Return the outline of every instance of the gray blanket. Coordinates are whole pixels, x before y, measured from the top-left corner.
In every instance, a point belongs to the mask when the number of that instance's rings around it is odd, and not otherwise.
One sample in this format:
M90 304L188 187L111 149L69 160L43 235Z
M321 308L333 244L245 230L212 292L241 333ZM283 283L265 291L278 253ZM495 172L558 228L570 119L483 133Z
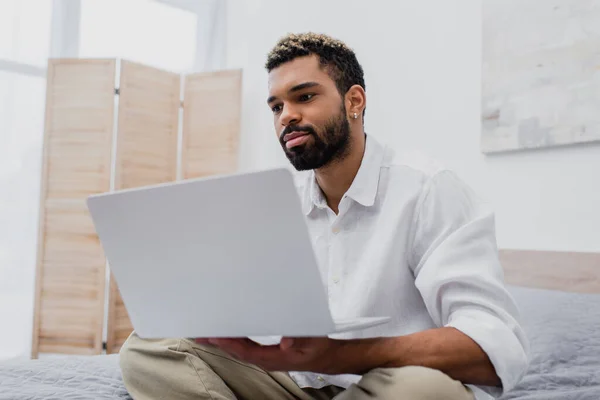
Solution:
M48 358L37 360L17 360L0 363L0 400L78 400L131 399L122 383L118 362L118 355L81 357L77 356L64 356Z
M501 400L600 400L600 295L586 295L520 288L510 288L523 313L524 327L531 341L531 366L519 386L504 396ZM117 355L106 356L49 358L35 361L27 360L0 363L0 400L45 400L130 399L122 383Z
M522 311L524 328L531 342L530 367L520 384L513 390L505 395L502 400L600 400L600 295L575 294L555 291L520 288L510 288Z

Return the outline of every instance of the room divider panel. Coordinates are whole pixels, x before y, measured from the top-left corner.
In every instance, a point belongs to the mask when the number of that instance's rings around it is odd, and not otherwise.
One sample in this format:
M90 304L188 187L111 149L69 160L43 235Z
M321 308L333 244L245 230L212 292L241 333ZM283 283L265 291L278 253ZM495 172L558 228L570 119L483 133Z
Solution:
M40 214L32 350L32 358L41 353L100 354L105 347L107 353L116 353L133 329L114 279L107 272L106 260L85 204L85 199L92 194L220 173L234 172L237 168L241 99L242 72L238 70L217 71L184 75L124 60L102 59L50 59L48 65L47 96L40 206ZM106 327L106 344L103 332Z
M119 90L118 120L115 173L115 190L173 181L177 178L178 117L180 106L180 86L181 78L179 74L161 70L123 60L121 67ZM116 353L132 331L130 320L115 282L111 275L108 309L107 330L107 353Z
M217 71L211 73L193 74L185 78L185 104L184 111L194 110L191 112L184 112L183 119L183 136L182 173L184 178L191 178L224 173L237 169L238 163L238 154L239 130L241 110L241 74L228 71Z
M38 242L34 331L32 350L34 357L39 352L93 354L101 352L105 293L105 259L84 202L89 194L109 191L111 178L111 154L113 134L115 60L51 60L48 65L44 143Z

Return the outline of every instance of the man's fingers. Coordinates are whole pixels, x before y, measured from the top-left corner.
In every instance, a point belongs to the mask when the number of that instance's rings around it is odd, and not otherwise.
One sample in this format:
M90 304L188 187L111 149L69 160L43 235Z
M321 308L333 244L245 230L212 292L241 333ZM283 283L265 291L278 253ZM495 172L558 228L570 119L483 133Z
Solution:
M280 342L280 349L285 350L293 349L300 350L312 347L318 344L322 338L305 337L297 338L287 337L283 337Z
M246 359L252 358L252 356L255 352L263 350L263 346L249 339L243 338L216 338L214 339L210 339L210 343L218 347L227 352L231 353L239 358Z
M259 344L249 339L245 338L210 338L209 343L216 345L220 347L231 347L238 348L242 347L246 348L259 347Z
M262 345L247 338L198 338L195 342L214 346L220 349L241 361L260 366L266 369L273 368L277 369L280 365L287 365L291 360L292 353L284 351L288 349L295 351L295 346L305 342L301 339L295 338L283 338L279 345Z
M285 337L281 339L280 344L280 348L283 350L287 350L293 347L297 342L297 340L293 338L289 338Z
M231 353L238 358L249 363L263 366L266 365L270 365L274 362L279 362L285 357L279 345L262 345L249 339L217 339L213 341L215 345L227 352Z

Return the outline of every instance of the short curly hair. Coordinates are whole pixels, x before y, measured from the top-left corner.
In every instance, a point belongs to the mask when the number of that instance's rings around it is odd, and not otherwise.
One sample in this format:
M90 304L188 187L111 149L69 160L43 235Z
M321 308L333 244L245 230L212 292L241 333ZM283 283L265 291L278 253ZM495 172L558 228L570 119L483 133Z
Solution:
M297 58L314 54L318 56L322 67L324 67L334 82L340 94L344 96L353 85L357 84L366 90L363 68L358 61L354 51L341 41L324 34L309 32L297 34L288 34L280 39L268 55L265 67L269 72L283 64Z

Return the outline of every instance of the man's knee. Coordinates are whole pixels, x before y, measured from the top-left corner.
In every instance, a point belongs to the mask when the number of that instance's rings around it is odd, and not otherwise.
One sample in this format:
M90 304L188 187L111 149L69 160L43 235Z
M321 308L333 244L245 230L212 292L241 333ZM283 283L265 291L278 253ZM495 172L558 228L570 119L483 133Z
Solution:
M384 398L402 398L424 400L436 400L440 399L457 400L470 400L474 399L473 395L469 389L465 387L462 383L451 378L442 372L434 369L416 366L407 366L409 367L378 369L371 371L371 374L376 374L386 388Z
M176 374L188 368L185 353L178 351L179 345L179 339L171 339L149 340L140 338L134 331L126 341L119 352L119 360L122 378L127 389L133 394L140 398L147 398L147 394L160 389L160 386L169 386L169 381L173 380L172 374Z
M163 339L157 340L141 339L134 331L124 343L119 352L120 362L121 368L127 371L138 367L142 364L148 362L157 361L171 351L178 348L178 339Z

